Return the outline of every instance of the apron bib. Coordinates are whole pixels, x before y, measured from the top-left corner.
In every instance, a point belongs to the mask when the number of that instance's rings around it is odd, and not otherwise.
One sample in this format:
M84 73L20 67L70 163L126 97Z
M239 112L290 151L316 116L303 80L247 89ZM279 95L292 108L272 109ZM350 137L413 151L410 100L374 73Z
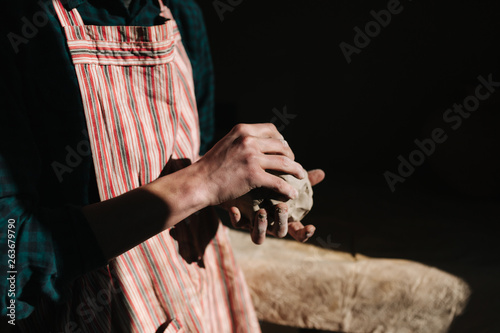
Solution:
M100 198L107 200L155 180L162 174L173 172L197 160L199 149L199 128L191 66L183 46L177 26L168 8L160 0L161 16L168 19L164 24L149 27L131 26L99 26L85 25L76 9L69 11L57 0L53 0L57 15L64 30L80 87ZM55 332L78 332L149 332L260 332L259 326L242 273L236 265L227 234L212 208L207 208L183 221L173 228L162 232L110 262L109 266L87 274L74 282L71 300L54 311L46 304L27 320L25 330L31 332L44 327ZM148 221L137 221L139 226Z

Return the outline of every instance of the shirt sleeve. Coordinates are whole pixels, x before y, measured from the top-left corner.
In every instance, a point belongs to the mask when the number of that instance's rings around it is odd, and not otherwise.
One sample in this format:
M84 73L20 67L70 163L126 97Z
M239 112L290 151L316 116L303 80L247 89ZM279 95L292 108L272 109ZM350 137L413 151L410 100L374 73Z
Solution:
M55 302L62 301L73 280L84 273L107 264L95 237L79 207L68 205L55 205L50 208L40 206L39 199L46 193L37 186L42 175L36 140L31 133L23 108L22 97L17 93L21 86L16 84L16 80L19 76L12 67L7 66L0 80L2 107L0 123L0 243L2 249L0 253L0 269L2 273L0 281L0 316L5 316L13 298L16 308L16 320L24 319L30 315L39 299L44 296ZM15 277L9 280L5 277Z
M214 98L215 92L214 83L214 70L208 37L203 16L201 9L194 0L170 0L166 3L171 11L173 16L177 23L183 40L183 43L192 65L196 99L199 117L201 143L200 150L200 154L204 154L210 147L214 138L215 129L214 110Z

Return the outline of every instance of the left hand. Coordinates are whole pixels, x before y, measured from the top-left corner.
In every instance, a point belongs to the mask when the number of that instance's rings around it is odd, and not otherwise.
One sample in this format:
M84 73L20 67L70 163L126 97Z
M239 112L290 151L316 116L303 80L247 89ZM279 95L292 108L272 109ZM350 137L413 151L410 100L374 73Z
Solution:
M288 233L296 240L300 242L306 242L314 233L316 228L312 225L308 225L304 226L300 221L288 221L288 205L284 202L274 206L274 212L270 212L265 209L261 209L255 213L253 221L250 221L242 215L239 209L235 206L228 207L231 223L236 228L250 229L252 241L256 244L263 244L267 233L279 238L285 237ZM320 169L308 171L308 176L312 186L321 182L325 177L324 171ZM268 214L274 214L274 223L268 224Z

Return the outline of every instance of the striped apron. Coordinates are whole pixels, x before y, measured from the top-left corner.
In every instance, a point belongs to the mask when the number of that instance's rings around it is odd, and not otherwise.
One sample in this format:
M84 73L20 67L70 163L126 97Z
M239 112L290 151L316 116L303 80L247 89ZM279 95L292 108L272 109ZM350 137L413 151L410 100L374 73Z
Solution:
M66 10L59 0L53 0L57 15L63 27L80 86L100 197L106 200L151 182L163 174L173 172L195 161L199 151L199 129L190 62L184 49L178 29L167 7L160 2L162 16L169 18L165 24L149 27L127 26L93 26L84 24L76 8L70 11ZM75 281L70 302L52 312L47 304L26 322L25 331L34 332L121 332L260 332L259 326L243 276L235 261L225 227L219 221L212 208L207 208L143 243L110 262L107 267L87 274ZM148 221L138 221L138 227Z

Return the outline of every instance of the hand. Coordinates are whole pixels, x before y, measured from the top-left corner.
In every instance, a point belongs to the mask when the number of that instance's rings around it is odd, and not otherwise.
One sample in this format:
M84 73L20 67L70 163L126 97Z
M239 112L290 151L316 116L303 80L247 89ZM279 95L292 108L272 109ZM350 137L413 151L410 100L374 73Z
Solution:
M252 241L256 244L262 244L265 239L266 233L279 238L285 237L289 233L296 241L305 242L314 234L316 228L312 225L305 226L299 221L288 221L288 208L287 204L283 202L274 206L274 212L269 212L264 209L261 209L255 213L253 221L250 221L244 217L236 206L230 206L228 209L231 221L234 227L239 228L250 229ZM319 183L325 178L325 174L323 170L318 169L307 172L310 181L313 186ZM274 214L274 223L268 224L268 214Z
M254 188L268 188L280 194L286 200L296 197L298 192L282 178L265 171L271 170L292 175L301 179L306 177L306 173L300 164L294 162L294 154L283 137L273 124L240 124L236 126L209 151L193 165L203 180L199 185L201 194L207 198L207 205L218 205L244 195Z

